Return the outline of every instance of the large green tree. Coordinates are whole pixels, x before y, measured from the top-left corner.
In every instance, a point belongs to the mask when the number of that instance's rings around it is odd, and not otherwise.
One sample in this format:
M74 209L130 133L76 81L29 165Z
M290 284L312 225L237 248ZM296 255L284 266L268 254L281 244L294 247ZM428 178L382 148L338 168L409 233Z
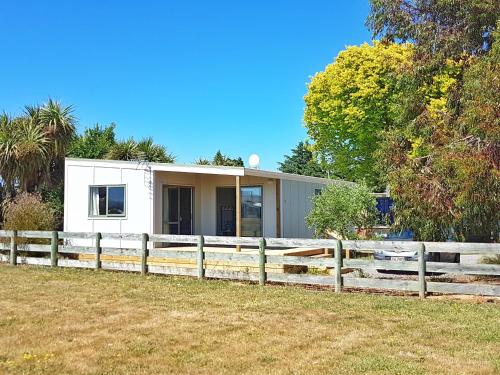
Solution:
M279 169L281 172L318 177L327 177L327 173L323 169L319 162L315 159L311 150L311 146L306 142L300 141L295 148L292 149L292 155L285 155L284 161L279 163Z
M367 22L375 34L389 40L410 40L416 45L412 68L402 80L402 90L398 104L400 110L394 126L386 132L379 156L380 164L385 171L395 202L395 218L398 226L413 229L418 240L443 240L452 235L461 240L486 241L498 238L500 216L500 148L499 125L500 108L499 81L500 61L499 57L500 39L498 24L500 5L499 1L450 1L440 0L428 1L372 0L372 12Z
M420 63L420 69L423 61L439 67L441 60L449 58L454 59L464 53L472 55L482 54L490 50L493 42L493 35L500 12L500 2L496 0L370 0L371 12L367 20L367 25L373 32L375 36L380 36L389 41L410 41L415 43L416 49L416 58Z
M308 91L304 98L306 104L304 120L309 135L313 142L313 148L324 162L324 166L335 176L354 181L365 181L371 186L382 188L379 172L375 167L374 153L378 148L382 131L392 125L397 114L395 103L399 94L399 84L400 76L410 65L412 50L411 45L374 42L373 45L365 44L349 47L338 55L332 64L328 65L324 71L316 74L308 85Z
M115 135L115 124L113 123L104 127L97 124L93 127L85 129L83 133L75 137L70 146L68 153L69 157L93 159L103 159L110 149L116 142Z

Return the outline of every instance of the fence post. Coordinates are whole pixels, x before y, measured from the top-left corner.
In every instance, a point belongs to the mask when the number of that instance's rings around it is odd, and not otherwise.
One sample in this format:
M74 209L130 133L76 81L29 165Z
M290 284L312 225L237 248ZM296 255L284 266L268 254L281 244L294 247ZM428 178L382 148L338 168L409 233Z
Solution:
M266 242L264 238L261 238L259 242L259 283L260 285L264 285L266 280L266 269L265 271L266 257L265 252Z
M335 285L335 291L336 293L340 293L342 289L342 268L343 264L342 253L343 248L341 240L337 240L336 242L335 251Z
M142 236L142 255L141 270L141 274L145 276L148 271L147 262L147 259L149 255L148 245L148 241L149 237L147 233L143 233Z
M95 235L95 270L97 270L101 268L102 267L101 258L102 251L101 242L102 236L100 232L97 232Z
M426 271L425 248L425 244L421 243L418 250L418 273L419 293L419 297L421 298L425 298L426 294L426 286L425 275Z
M15 266L17 263L17 244L16 240L17 234L17 230L13 230L12 232L10 246L10 265Z
M203 279L205 275L204 264L204 260L205 256L204 251L204 238L201 234L198 238L197 250L198 250L197 262L198 274L198 279Z
M51 267L57 267L58 263L58 232L56 231L52 231L51 244Z

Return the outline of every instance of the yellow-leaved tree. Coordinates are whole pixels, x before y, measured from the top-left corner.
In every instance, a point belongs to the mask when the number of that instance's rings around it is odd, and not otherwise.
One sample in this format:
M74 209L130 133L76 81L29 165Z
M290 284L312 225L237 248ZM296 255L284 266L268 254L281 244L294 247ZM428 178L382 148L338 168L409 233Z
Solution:
M378 147L382 131L393 125L397 112L396 102L400 91L400 81L403 74L411 67L412 51L412 44L394 44L375 41L372 45L365 43L359 46L351 46L340 52L333 62L313 77L308 85L308 91L304 98L306 104L304 120L309 136L313 142L313 149L322 161L324 166L332 175L352 181L363 181L372 187L383 189L383 184L375 164L374 153Z

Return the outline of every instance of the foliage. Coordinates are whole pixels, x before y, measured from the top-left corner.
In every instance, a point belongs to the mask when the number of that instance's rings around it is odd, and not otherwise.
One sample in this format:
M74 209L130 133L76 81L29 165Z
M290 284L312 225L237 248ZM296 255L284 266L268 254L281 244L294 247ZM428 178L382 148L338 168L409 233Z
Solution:
M104 127L97 124L94 127L85 129L84 133L75 137L72 142L67 155L70 157L92 159L103 159L110 149L116 142L115 137L115 124L111 123L110 125Z
M320 237L324 237L333 234L341 239L356 238L356 228L368 228L376 223L376 200L367 186L363 184L356 185L340 184L332 184L326 186L321 193L313 198L313 207L306 219L307 224L314 230L315 236Z
M46 203L53 211L55 224L55 229L59 230L63 230L64 218L64 184L62 180L59 185L48 188L42 188L41 193L42 201Z
M222 154L219 149L215 154L212 160L204 158L200 158L194 161L195 164L202 165L227 166L244 167L244 163L241 157L235 158L230 158L229 156Z
M500 40L495 22L499 14L499 3L490 1L474 2L372 0L372 13L368 21L375 33L390 39L412 40L415 44L413 67L402 79L402 89L399 102L400 114L396 119L396 125L387 130L378 155L395 202L395 222L398 227L412 229L419 240L445 240L453 236L458 240L487 241L498 237L500 217L500 152L499 121L500 105L498 73L500 65L499 52Z
M76 119L73 115L73 106L62 107L60 103L56 102L49 98L46 104L40 107L27 107L27 111L33 119L33 121L41 124L48 141L50 148L50 152L49 154L60 159L64 157L69 144L75 135L75 129Z
M24 192L9 200L5 201L3 205L4 229L9 230L55 230L55 222L54 211L48 204L43 202L41 196L36 193L28 193Z
M12 118L4 114L0 119L0 176L8 192L13 193L17 187L22 191L34 191L44 184L51 185L62 178L64 155L74 135L76 121L73 115L73 110L71 106L64 107L59 103L50 99L42 106L26 106L24 114L18 117Z
M327 177L327 174L313 156L310 145L306 142L300 141L292 151L292 155L285 155L284 161L279 163L279 169L281 172L318 177Z
M402 72L410 66L412 50L411 45L407 44L400 45L376 42L372 45L351 46L339 53L334 62L326 67L325 71L315 74L308 86L308 91L304 99L306 104L304 119L308 134L314 142L313 150L317 152L323 162L323 166L336 176L353 181L366 181L369 185L383 189L378 171L375 167L374 153L381 139L381 131L392 125L397 114L397 108L394 104L399 94L399 80Z
M469 0L465 1L441 0L370 0L371 6L371 12L366 23L374 34L383 36L385 40L395 41L395 40L415 42L417 55L419 60L429 62L437 62L458 56L465 52L472 55L478 55L490 49L493 41L492 34L500 12L500 3L496 0Z
M146 138L138 142L136 142L132 137L124 141L119 141L112 145L105 156L106 159L117 160L142 160L151 162L172 163L175 161L175 157L168 152L165 146L154 144L152 138Z
M223 154L222 154L219 149L214 156L213 161L212 159L212 164L218 166L234 166L243 167L244 165L243 161L241 157L235 158L234 159L229 157L228 156Z
M106 154L104 158L114 160L139 160L139 151L137 146L137 142L132 138L126 139L128 140L119 141L112 145L108 152Z
M91 128L86 129L84 134L76 137L71 146L68 156L81 158L98 159L129 160L145 160L150 162L171 163L175 162L175 157L168 152L165 146L154 143L151 137L145 138L138 142L132 138L122 141L116 141L115 136L115 124L113 123L108 126L102 127L98 124Z
M146 160L150 162L167 163L175 163L175 158L172 154L168 153L166 147L162 145L155 144L152 138L148 137L143 139L137 143L137 149L139 153L139 159Z
M500 81L499 77L500 67L500 27L495 33L495 41L490 52L485 56L475 59L473 64L464 72L463 93L461 103L463 111L461 112L460 124L465 130L473 136L492 141L500 142L500 101L499 97L500 89Z
M211 161L207 159L203 158L199 158L193 162L195 163L193 164L202 165L211 165Z

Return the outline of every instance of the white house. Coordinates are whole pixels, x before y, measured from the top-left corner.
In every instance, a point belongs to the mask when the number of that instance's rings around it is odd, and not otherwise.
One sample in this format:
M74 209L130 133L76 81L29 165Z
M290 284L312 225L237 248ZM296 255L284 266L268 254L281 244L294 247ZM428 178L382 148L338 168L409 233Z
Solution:
M64 230L78 232L134 233L217 235L310 238L313 232L305 224L305 217L311 209L311 198L326 185L340 181L239 167L166 164L131 161L94 160L67 158L65 162L65 189Z

